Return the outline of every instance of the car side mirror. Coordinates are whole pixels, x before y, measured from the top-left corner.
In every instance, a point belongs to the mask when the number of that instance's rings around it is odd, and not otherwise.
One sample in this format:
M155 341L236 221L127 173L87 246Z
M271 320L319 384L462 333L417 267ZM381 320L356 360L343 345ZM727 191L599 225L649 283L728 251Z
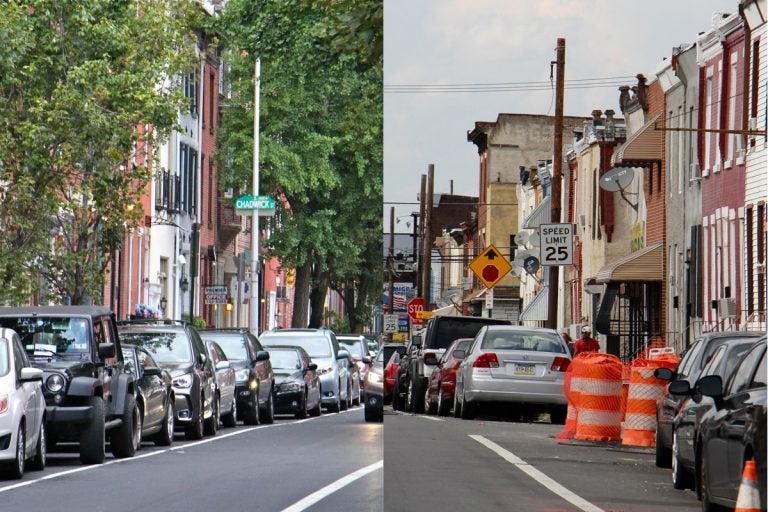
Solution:
M349 352L346 350L339 350L338 354L337 359L348 359L349 357Z
M684 395L689 396L693 394L691 387L688 381L684 380L677 380L671 382L668 386L668 390L670 394L680 395Z
M223 360L218 362L215 366L216 370L218 370L229 369L231 366L229 361L227 360Z
M435 365L438 363L438 359L435 353L428 353L424 355L424 364L431 365Z
M115 357L116 353L116 349L114 343L100 343L98 347L98 354L101 359L106 359Z
M456 359L464 359L466 356L466 351L462 349L458 349L453 352L452 356Z
M270 359L270 355L268 351L260 350L262 351L258 351L256 357L255 361L259 362L260 361L265 361Z
M20 370L19 379L22 382L43 381L43 370L36 368L29 367L25 367Z
M422 336L418 334L412 336L411 341L411 345L414 347L421 347L422 345Z
M364 364L370 365L374 363L370 357L365 357L362 360Z
M316 371L317 369L318 368L316 363L312 363L307 367L306 371Z
M206 355L202 353L200 353L198 357L198 362L200 365L204 365L207 361L208 359Z
M143 375L148 376L156 376L160 377L162 374L162 369L158 367L148 366L150 367L144 367L143 370Z
M700 379L697 386L701 394L717 399L723 396L722 378L718 375L709 375Z
M674 376L674 372L667 368L656 368L653 373L656 378L663 380L672 381Z

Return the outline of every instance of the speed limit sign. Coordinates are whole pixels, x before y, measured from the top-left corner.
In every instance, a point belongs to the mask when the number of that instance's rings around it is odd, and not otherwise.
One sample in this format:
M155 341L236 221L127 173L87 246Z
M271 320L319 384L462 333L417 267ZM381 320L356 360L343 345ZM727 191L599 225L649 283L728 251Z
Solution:
M573 241L575 233L575 225L566 223L560 223L558 224L541 224L540 229L540 240L541 244L540 263L543 266L564 266L573 264Z
M388 334L398 333L398 315L394 314L384 314L383 317L383 333Z

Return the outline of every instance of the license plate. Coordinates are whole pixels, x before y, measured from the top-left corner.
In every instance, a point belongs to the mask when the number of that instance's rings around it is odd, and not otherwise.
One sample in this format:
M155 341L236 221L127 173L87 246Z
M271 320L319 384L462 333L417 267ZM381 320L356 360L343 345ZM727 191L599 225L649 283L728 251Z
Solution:
M535 376L536 373L535 368L535 364L515 364L514 373L515 375L524 376Z

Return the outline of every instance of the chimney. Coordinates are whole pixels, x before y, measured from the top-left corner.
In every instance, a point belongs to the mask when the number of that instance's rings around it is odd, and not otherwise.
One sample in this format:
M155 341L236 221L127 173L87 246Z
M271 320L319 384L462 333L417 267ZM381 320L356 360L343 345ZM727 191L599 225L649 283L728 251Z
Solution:
M605 112L606 119L605 124L605 140L609 141L613 141L615 136L615 125L614 116L615 112L611 109L607 109Z
M637 77L638 81L637 90L637 94L638 100L640 105L644 111L648 111L648 87L646 83L647 81L643 74L638 74Z
M622 113L625 113L628 104L630 100L629 92L630 88L629 86L619 86L620 93L619 104Z

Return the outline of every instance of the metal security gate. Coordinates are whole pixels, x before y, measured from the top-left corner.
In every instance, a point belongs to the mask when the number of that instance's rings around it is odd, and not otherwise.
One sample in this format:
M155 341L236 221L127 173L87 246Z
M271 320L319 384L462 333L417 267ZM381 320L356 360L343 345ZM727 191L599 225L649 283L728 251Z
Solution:
M607 351L619 357L625 362L632 359L649 345L654 338L661 335L661 284L657 282L624 282L620 283L610 282L607 287L601 302L595 324L597 331L607 336Z

